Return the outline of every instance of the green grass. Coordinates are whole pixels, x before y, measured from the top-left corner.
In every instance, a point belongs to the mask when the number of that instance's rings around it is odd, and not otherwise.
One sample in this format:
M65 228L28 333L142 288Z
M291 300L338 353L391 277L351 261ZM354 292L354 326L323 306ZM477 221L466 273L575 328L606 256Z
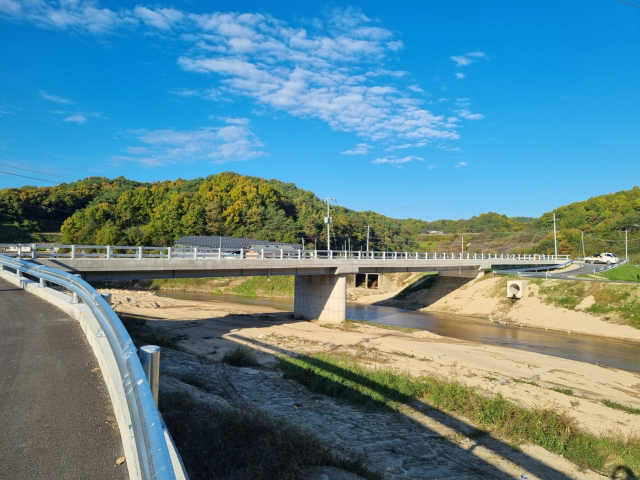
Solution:
M270 280L266 277L260 276L258 277L253 277L241 284L232 288L231 291L237 295L247 297L274 297L272 296L293 298L294 294L294 276L271 276Z
M624 411L624 412L636 415L640 415L640 409L627 406L623 405L619 403L608 400L603 400L603 404L608 407L619 410Z
M534 381L528 381L515 378L512 378L512 381L516 383L524 384L528 384L534 386L540 386Z
M224 353L222 361L233 366L244 367L257 366L258 364L255 352L251 349L243 346L238 346Z
M422 290L429 288L434 284L438 277L437 273L428 273L424 274L416 281L412 284L406 287L401 291L393 298L397 299L404 299L416 292Z
M625 281L640 282L640 268L635 265L631 263L627 263L620 266L600 273L600 275L610 280L621 281Z
M561 393L566 395L571 396L573 395L573 391L570 389L559 387L552 387L550 389L556 392Z
M199 401L184 392L161 395L160 400L160 409L179 451L191 480L234 480L249 479L272 480L298 480L305 477L311 466L333 466L356 474L368 480L383 480L383 476L368 469L360 457L351 458L338 453L308 431L265 414L245 407L241 409L226 408Z
M304 385L314 392L326 394L366 409L386 409L399 410L401 406L415 399L427 402L434 408L464 416L474 422L477 427L506 440L511 444L516 445L526 442L541 446L549 451L563 456L581 467L603 472L615 466L621 466L640 472L640 439L636 437L623 438L613 437L600 437L587 433L576 427L573 419L564 413L542 408L528 409L510 402L499 394L490 397L460 383L427 376L415 377L405 372L387 368L367 368L356 362L349 356L320 353L312 356L279 357L279 366L287 377L292 378Z
M596 302L584 311L601 316L615 315L628 325L640 329L640 286L627 284L614 284L598 282L582 282L558 280L551 280L531 279L530 281L539 286L539 295L544 302L560 307L573 310L588 296L592 295Z

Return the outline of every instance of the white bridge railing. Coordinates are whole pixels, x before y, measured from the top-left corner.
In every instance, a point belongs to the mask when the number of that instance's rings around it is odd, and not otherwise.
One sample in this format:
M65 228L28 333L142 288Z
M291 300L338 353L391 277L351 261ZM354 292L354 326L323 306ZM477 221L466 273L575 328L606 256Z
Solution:
M211 259L215 260L232 259L262 260L266 259L299 260L496 260L511 260L520 262L533 261L570 261L570 255L513 254L420 252L397 252L326 250L272 250L258 249L254 250L201 248L121 246L41 244L0 244L0 254L22 258L41 259L135 259L140 260L153 258L170 260L175 259Z

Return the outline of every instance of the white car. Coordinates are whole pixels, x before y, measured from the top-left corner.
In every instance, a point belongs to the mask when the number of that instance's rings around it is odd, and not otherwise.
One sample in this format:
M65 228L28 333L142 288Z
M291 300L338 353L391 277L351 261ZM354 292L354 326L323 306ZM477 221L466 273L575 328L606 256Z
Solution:
M585 263L597 263L614 264L619 262L619 258L615 253L600 253L593 256L585 258Z

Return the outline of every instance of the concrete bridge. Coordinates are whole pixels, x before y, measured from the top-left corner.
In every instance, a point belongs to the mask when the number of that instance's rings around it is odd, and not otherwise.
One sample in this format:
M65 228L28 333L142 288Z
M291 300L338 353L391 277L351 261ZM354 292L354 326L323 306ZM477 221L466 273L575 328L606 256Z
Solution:
M484 270L551 266L564 264L571 261L568 255L449 253L409 252L368 252L307 250L253 251L222 249L80 245L16 244L0 246L0 253L12 255L80 276L87 281L101 281L204 277L295 275L294 315L299 318L341 321L346 317L346 274L380 274L402 272L438 272L442 274L474 278L482 274Z

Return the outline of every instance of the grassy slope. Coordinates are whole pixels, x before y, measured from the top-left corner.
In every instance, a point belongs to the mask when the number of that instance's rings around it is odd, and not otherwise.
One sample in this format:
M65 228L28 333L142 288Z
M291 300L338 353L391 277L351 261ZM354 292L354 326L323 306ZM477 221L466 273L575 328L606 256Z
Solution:
M640 282L640 267L636 266L631 263L627 263L623 265L601 273L600 275L605 278L610 280L623 281L631 281Z
M249 297L266 297L293 298L294 284L293 276L272 276L270 280L266 277L259 277L227 277L205 278L165 279L154 280L146 287L155 290L171 290L220 294L228 294Z
M470 418L479 427L478 434L487 431L514 444L531 443L563 456L581 467L603 472L609 471L616 465L622 465L636 472L640 471L640 438L598 437L580 430L572 419L564 413L546 409L526 409L506 400L500 394L488 397L457 382L428 376L414 377L408 373L386 368L368 368L359 364L353 357L320 353L312 356L280 357L279 364L285 375L298 381L313 391L335 397L366 409L389 408L396 410L415 399L426 402L436 408Z

